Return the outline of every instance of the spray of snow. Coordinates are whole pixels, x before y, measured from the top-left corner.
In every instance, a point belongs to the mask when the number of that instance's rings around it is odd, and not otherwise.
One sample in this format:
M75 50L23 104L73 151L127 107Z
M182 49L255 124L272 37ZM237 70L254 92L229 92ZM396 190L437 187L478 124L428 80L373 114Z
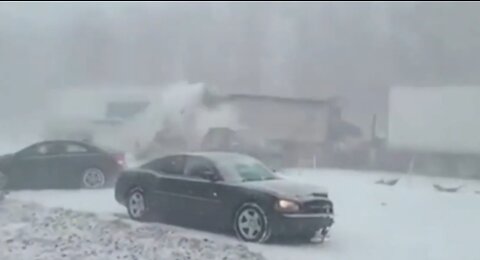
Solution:
M197 147L200 140L210 127L226 127L237 128L240 126L237 113L235 109L228 105L220 105L213 108L209 108L204 105L203 100L206 88L202 83L191 84L184 82L180 82L171 85L159 92L159 95L152 99L149 106L145 112L140 114L126 124L120 132L119 136L111 136L111 145L120 145L119 140L121 141L123 149L130 150L134 149L135 145L144 146L151 142L157 132L167 127L178 135L187 140L191 148Z

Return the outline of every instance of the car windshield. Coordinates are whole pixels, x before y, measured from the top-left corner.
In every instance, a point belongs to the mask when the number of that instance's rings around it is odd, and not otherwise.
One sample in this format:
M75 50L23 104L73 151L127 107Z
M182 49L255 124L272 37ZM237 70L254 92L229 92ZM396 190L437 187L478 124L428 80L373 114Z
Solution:
M238 156L240 157L230 158L225 160L221 160L217 165L227 181L242 182L260 181L278 179L265 165L253 158L248 157L244 156Z

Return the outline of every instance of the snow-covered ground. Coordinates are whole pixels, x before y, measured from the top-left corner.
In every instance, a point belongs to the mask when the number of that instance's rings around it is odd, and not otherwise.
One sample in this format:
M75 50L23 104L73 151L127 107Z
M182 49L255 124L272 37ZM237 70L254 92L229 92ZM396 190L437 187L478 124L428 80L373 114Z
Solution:
M453 259L472 260L479 260L477 236L480 232L480 207L478 203L480 199L480 182L473 181L415 176L385 173L366 173L350 171L326 170L289 170L284 177L327 187L336 207L336 222L331 232L331 238L323 244L272 244L268 245L244 244L250 251L262 253L267 259L282 260L316 260L320 259L391 260L449 260ZM98 191L25 191L11 193L8 198L14 200L39 203L45 207L57 207L95 213L100 218L107 218L122 214L126 211L114 201L112 189ZM169 230L183 237L202 242L204 238L215 242L215 250L220 250L225 243L231 245L239 244L235 238L224 235L159 224L142 224L162 230ZM456 193L441 193L431 186L435 183L447 187L465 186ZM400 178L399 182L393 186L374 184L381 179L389 179ZM253 259L260 256L249 253L243 248L232 247L239 251L234 255L249 254L242 259ZM135 233L130 229L123 233L131 235ZM2 232L11 227L3 225Z
M186 236L182 232L178 232L162 225L136 223L129 220L114 218L102 218L95 214L58 208L53 209L31 203L21 203L11 200L7 200L0 204L0 234L1 238L0 249L0 260L27 260L36 259L41 260L64 259L89 259L93 260L102 259L130 259L134 260L171 259L185 260L190 259L218 260L233 259L264 259L261 255L250 252L246 247L239 244L230 244L212 240Z

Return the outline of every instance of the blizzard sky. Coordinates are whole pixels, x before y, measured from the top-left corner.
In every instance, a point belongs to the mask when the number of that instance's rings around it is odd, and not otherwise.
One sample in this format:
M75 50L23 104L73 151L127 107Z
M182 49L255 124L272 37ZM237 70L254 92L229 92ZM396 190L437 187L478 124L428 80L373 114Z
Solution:
M232 92L240 88L247 91L321 99L338 95L346 99L346 116L367 130L374 112L379 114L379 123L386 129L386 118L388 89L390 85L449 84L479 84L480 77L475 68L480 66L476 49L480 41L480 32L478 28L480 3L428 3L414 2L398 3L376 2L349 3L341 2L293 3L161 2L54 2L32 3L10 2L0 4L0 115L3 121L38 116L44 103L43 89L55 87L87 87L92 85L125 86L165 86L173 82L184 81L227 89Z

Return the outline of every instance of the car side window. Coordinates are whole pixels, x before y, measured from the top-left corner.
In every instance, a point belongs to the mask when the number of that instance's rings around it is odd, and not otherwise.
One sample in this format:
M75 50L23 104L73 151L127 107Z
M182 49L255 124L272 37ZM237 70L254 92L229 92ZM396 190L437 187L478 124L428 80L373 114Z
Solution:
M70 144L70 143L66 145L66 149L65 149L67 153L87 153L88 151L87 147L77 144Z
M44 145L40 145L31 150L30 151L32 155L44 155L48 154L51 148L49 145L45 144Z
M181 175L183 174L185 157L183 156L171 156L159 159L158 159L151 162L142 167L143 168L150 169L159 172L163 172L167 174L176 175Z
M48 145L48 155L55 155L62 154L66 152L66 148L65 144L61 143L52 143Z
M204 158L193 156L188 156L185 165L185 170L184 175L188 177L199 179L208 179L208 175L210 174L210 177L217 174L217 172L212 162Z
M51 153L52 149L52 148L51 144L37 144L39 145L35 145L20 152L21 157L40 156L48 155Z

